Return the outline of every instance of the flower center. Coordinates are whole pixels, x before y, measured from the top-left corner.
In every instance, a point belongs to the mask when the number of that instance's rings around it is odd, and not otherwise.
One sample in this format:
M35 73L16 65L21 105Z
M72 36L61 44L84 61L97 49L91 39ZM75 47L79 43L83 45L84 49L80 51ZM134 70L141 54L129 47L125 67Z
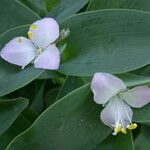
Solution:
M117 105L115 112L115 125L111 125L115 128L114 129L113 135L117 135L120 132L124 133L122 134L127 134L127 129L129 130L133 130L137 128L137 124L136 123L132 123L132 119L128 113L129 113L126 107L123 106L123 102L124 103L120 98L121 97L117 96L115 102L116 107Z
M127 134L127 128L129 130L133 130L137 128L137 124L136 123L132 123L127 125L126 128L124 127L119 123L120 124L117 123L114 129L113 135L116 135L120 132L124 133L122 134Z
M122 134L127 134L127 128L129 130L133 130L137 128L137 124L136 123L132 123L131 118L129 118L129 116L127 112L128 111L124 111L127 113L125 114L128 120L129 124L128 123L125 127L124 119L123 121L122 114L118 114L118 118L116 122L116 125L114 125L114 130L113 135L116 135L120 132L124 133Z
M43 51L41 48L37 48L36 51L39 56Z

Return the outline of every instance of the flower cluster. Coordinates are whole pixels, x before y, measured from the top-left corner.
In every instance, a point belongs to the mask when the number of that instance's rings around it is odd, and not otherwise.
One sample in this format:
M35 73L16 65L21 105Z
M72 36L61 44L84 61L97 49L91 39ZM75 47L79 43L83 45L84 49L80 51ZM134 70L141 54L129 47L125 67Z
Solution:
M48 69L55 70L59 68L60 60L60 53L55 43L56 39L59 38L59 26L55 20L51 18L44 18L33 23L30 27L28 33L28 38L24 37L17 37L13 39L8 43L6 45L1 51L1 57L5 60L13 64L21 66L23 68L31 62L33 62L35 67L38 68Z
M127 129L132 130L136 128L137 124L136 123L132 123L133 112L131 108L131 107L138 108L139 108L149 103L150 103L150 88L147 86L142 86L136 87L130 90L128 90L126 86L121 79L118 78L110 74L106 73L95 73L94 77L93 77L91 85L91 89L94 94L94 100L96 103L104 105L105 107L102 111L100 117L103 123L108 126L114 129L113 135L115 135L120 132L124 133L125 134L127 133Z

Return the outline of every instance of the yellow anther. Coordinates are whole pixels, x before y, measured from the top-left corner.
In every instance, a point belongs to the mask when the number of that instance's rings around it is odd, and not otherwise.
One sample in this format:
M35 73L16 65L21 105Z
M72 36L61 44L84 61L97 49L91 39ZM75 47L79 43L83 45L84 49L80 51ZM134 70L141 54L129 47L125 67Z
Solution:
M115 129L113 130L117 133L120 132L122 128L121 124L117 124Z
M18 42L21 43L23 42L23 37L18 37Z
M116 128L114 129L115 133L117 133L121 131L121 129L120 128Z
M36 30L38 28L36 24L32 24L31 27L32 30Z
M28 34L28 38L31 39L32 39L33 35L32 37L32 33L33 32L29 31L26 33Z
M126 128L122 128L121 131L122 133L127 134L127 132Z
M42 53L42 49L40 48L36 51L40 54Z
M128 124L127 127L129 130L132 130L137 128L137 124L135 123L133 124Z

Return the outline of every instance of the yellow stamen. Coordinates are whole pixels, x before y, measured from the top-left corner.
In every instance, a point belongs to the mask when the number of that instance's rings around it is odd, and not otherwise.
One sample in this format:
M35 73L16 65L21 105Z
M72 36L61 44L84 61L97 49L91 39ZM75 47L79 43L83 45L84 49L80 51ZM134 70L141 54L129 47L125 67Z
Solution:
M133 130L137 128L137 124L135 123L133 124L128 124L127 127L129 130Z
M126 128L122 128L121 131L122 133L127 134L127 132Z
M113 130L117 133L118 133L122 130L120 128L116 128Z
M33 35L32 37L32 33L33 32L29 31L26 33L28 34L28 38L31 39L32 39Z
M23 42L23 37L18 37L18 42L21 43Z
M32 30L36 30L38 28L36 24L32 24L31 27Z
M42 49L40 47L37 52L40 54L42 53Z
M122 127L121 124L117 124L115 129L113 130L117 133L120 132Z

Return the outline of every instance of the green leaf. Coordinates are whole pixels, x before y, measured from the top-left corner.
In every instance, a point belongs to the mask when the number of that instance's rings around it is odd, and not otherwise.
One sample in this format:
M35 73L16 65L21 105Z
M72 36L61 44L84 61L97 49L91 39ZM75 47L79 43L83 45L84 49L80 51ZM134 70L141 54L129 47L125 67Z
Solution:
M0 100L0 120L1 124L0 129L0 135L8 129L16 119L19 115L27 106L29 102L27 99L22 98L18 98L16 99L4 100Z
M140 123L150 123L150 114L149 116L150 112L150 104L147 105L143 107L138 109L134 109L133 120L134 121Z
M130 73L126 73L124 74L118 75L118 77L122 79L125 83L127 86L127 87L131 87L130 88L135 86L146 85L150 85L150 77L146 77L141 75L138 75Z
M24 109L22 113L20 114L27 119L31 124L37 119L38 115L37 113L32 110L28 108Z
M55 78L59 78L64 77L64 75L56 71L49 70L45 70L37 79L46 79Z
M56 100L57 95L59 91L59 87L55 88L53 88L47 91L45 95L45 104L46 108L53 104Z
M116 136L111 135L109 136L103 141L98 145L91 149L89 150L134 150L134 146L132 134L131 132L127 132L129 133L127 134L126 135L121 133L122 134L119 134Z
M56 5L57 7L57 4L61 1L63 0L46 0L47 9L48 11L52 10Z
M150 77L150 65L148 66L143 70L142 75L144 75Z
M0 136L0 142L1 140L0 145L0 150L6 150L7 145L11 142L11 139L12 141L14 137L21 133L25 130L30 126L30 124L23 116L19 116L15 121L10 128L1 135Z
M0 3L0 34L6 31L11 28L15 27L16 26L27 24L29 24L38 19L39 19L39 16L36 14L31 10L24 5L19 2L15 0L1 0Z
M138 136L135 140L135 150L149 150L150 148L150 133L149 135L150 131L150 126L143 126L139 135Z
M28 66L24 69L22 71L21 67L7 63L6 61L0 60L0 96L1 96L5 95L22 87L26 85L35 79L42 73L43 73L43 70L34 68L35 67ZM14 28L8 31L0 36L0 49L2 49L6 43L12 39L13 38L19 36L25 36L29 26L27 25L23 26L22 26Z
M82 77L79 77L69 76L67 77L66 77L65 81L61 88L60 89L60 90L57 96L56 101L68 94L74 90L84 85L84 81L83 81Z
M25 5L38 14L38 15L43 16L48 13L46 2L46 0L18 0ZM48 0L50 1L52 0Z
M11 142L7 148L7 150L15 150L17 149L32 150L38 149L43 150L48 149L57 150L61 149L64 150L78 150L89 149L96 145L106 138L111 132L111 129L105 126L100 120L99 115L101 106L100 108L93 100L93 97L88 84L74 91L63 98L47 109L35 122L31 127L22 134L18 136Z
M29 107L30 109L36 112L40 112L39 113L44 109L44 94L45 82L41 84L37 84L39 85L38 90L37 90L34 98L31 103Z
M150 77L150 65L149 65L147 66L146 66L142 68L138 69L134 71L133 72L133 73L138 74L143 76Z
M58 21L64 20L66 18L76 13L83 7L87 4L89 0L60 0L58 4L47 14L48 17L52 17L54 18Z
M150 19L150 14L144 12L132 10L104 10L102 11L98 11L88 12L72 16L65 20L61 23L61 27L65 28L69 27L71 32L66 42L67 43L67 47L63 54L63 59L62 63L60 67L60 71L68 75L87 76L93 75L93 73L98 72L121 73L122 73L136 69L146 65L150 63L150 43L149 45L150 37Z
M52 17L56 19L58 21L60 21L67 17L72 15L76 13L83 7L87 4L89 0L18 0L20 1L31 9L33 10L42 17L46 16L48 17Z
M24 4L28 7L34 11L42 17L43 17L51 10L58 4L60 0L19 0L20 2Z
M92 10L105 9L118 8L133 9L141 10L146 11L150 11L150 1L146 0L91 0L87 10Z

